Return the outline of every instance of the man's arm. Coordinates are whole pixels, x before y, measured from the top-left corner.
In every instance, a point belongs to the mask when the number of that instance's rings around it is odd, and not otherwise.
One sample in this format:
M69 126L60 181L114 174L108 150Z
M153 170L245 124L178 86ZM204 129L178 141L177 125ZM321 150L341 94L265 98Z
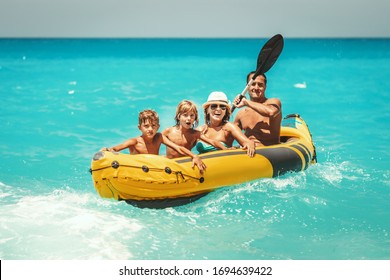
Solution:
M270 99L269 98L267 103L260 103L245 99L244 97L242 101L244 105L251 108L260 114L264 116L272 118L273 117L277 116L281 111L281 104L280 100L276 98Z

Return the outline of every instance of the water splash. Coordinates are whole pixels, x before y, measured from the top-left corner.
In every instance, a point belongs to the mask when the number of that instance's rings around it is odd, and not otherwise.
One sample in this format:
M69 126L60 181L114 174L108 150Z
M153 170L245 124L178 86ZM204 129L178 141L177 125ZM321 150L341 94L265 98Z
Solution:
M307 85L305 81L301 83L298 83L294 84L295 89L296 88L305 89L307 88Z
M2 247L0 251L0 256L4 259L127 259L133 256L129 245L131 240L135 238L142 227L139 221L110 211L112 204L111 202L99 199L90 194L83 194L68 190L56 190L47 195L28 195L18 199L15 203L1 204L0 208L3 214L0 218Z

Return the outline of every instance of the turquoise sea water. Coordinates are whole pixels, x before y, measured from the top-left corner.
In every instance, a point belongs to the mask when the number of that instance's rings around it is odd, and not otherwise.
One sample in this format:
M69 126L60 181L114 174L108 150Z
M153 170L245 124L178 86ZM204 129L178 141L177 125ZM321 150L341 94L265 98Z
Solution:
M146 108L156 109L160 115L162 128L172 125L176 105L183 99L192 99L200 106L206 99L210 91L222 90L232 99L244 88L246 74L255 67L257 55L266 39L208 40L183 39L117 40L35 40L1 39L0 44L0 94L1 98L0 121L0 259L139 259L347 259L390 259L390 253L390 152L389 146L390 100L390 40L340 39L286 39L283 53L268 74L267 96L281 98L283 105L283 115L299 113L309 125L317 148L319 162L303 172L287 174L276 179L265 179L218 190L189 205L161 210L139 209L125 203L100 198L94 189L88 168L93 154L102 147L117 144L140 133L136 128L138 112Z

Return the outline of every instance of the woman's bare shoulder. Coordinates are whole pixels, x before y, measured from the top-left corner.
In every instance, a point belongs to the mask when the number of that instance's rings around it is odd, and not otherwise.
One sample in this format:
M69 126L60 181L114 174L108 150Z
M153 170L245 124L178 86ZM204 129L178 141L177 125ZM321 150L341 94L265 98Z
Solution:
M203 132L207 130L207 125L205 124L203 125L202 125L196 128L195 130L201 132Z
M236 127L238 126L232 122L228 121L230 122L226 122L223 127L230 130L235 128Z

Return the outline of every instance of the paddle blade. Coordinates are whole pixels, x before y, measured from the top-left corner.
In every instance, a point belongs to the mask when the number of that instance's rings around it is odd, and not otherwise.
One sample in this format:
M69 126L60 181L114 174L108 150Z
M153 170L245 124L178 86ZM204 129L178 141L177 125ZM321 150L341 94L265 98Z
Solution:
M282 35L278 34L277 34L267 41L266 43L261 50L258 56L256 72L253 78L254 80L258 75L266 73L275 63L282 51L284 46L284 40Z

